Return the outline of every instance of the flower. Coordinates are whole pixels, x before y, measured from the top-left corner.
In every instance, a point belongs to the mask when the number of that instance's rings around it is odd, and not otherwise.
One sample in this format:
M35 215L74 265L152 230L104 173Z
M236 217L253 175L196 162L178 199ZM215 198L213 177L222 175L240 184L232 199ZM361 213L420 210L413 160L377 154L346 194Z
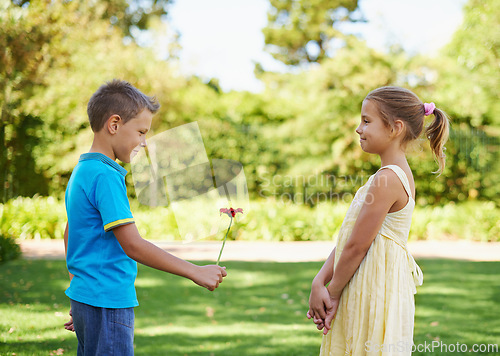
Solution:
M217 261L216 265L219 265L221 255L224 248L227 237L232 224L233 217L235 217L236 213L240 213L243 214L243 212L242 208L232 209L234 208L228 208L230 209L225 208L221 208L220 211L220 216L224 213L228 215L231 219L225 236L223 242Z
M234 208L228 208L230 209L225 208L221 208L220 210L220 214L224 213L231 217L235 217L236 213L242 213L243 215L243 211L242 208L232 209Z

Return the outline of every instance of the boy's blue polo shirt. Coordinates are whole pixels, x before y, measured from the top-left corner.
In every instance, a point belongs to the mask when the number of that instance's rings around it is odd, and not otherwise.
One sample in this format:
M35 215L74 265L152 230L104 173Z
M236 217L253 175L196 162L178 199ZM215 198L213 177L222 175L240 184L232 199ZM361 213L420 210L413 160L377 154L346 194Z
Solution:
M100 153L87 153L82 155L73 171L66 190L65 200L68 219L68 228L67 265L69 271L74 276L65 294L70 298L79 302L98 307L113 308L123 308L134 307L138 305L134 283L137 275L137 263L126 255L111 229L118 226L134 222L126 191L125 180L126 170L108 157Z

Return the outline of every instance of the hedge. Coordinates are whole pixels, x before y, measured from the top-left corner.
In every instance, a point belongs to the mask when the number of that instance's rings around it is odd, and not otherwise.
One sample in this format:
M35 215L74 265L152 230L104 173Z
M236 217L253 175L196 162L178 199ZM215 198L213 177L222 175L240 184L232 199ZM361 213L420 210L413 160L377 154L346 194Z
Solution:
M232 239L250 241L256 240L271 241L305 241L332 240L337 235L348 207L347 203L322 203L313 208L303 205L282 203L269 199L251 202L249 211L245 211L244 218L234 224L230 234ZM443 206L417 206L414 213L410 236L410 240L444 239L461 239L479 241L500 241L500 209L492 202L470 201L458 204L450 203ZM19 240L32 239L59 239L63 237L66 220L64 202L51 197L15 198L0 206L0 234L7 236L12 236ZM133 201L132 210L140 232L146 239L167 240L181 240L176 224L174 215L170 209L163 207L153 209L139 205ZM223 231L207 239L218 240L223 238Z

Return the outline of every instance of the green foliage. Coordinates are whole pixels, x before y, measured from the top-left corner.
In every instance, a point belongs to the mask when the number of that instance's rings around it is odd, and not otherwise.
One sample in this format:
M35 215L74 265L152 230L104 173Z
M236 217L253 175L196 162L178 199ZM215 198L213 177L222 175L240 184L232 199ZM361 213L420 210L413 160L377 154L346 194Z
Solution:
M437 84L436 92L451 109L450 113L455 117L459 117L473 127L492 125L496 127L496 134L499 135L500 123L500 103L498 99L498 91L500 59L500 19L498 15L500 11L500 2L493 0L469 0L464 9L464 20L462 25L454 35L451 42L444 49L445 66L439 68L440 74Z
M359 147L354 131L358 123L361 101L370 90L383 85L397 85L411 88L423 101L433 101L451 115L452 129L447 147L447 168L441 176L430 174L437 169L426 140L418 140L407 153L414 175L417 189L418 203L423 206L430 204L446 204L451 201L459 202L469 199L493 200L499 205L500 189L496 183L500 170L500 156L499 128L495 118L499 118L497 93L498 79L498 37L495 31L488 32L489 27L498 29L497 3L493 1L481 2L480 7L473 1L466 7L464 26L457 31L454 39L438 57L431 58L419 56L410 59L402 52L382 54L367 48L365 44L349 38L344 47L336 51L335 56L322 62L320 66L295 74L262 73L260 77L267 82L267 97L274 96L286 119L281 123L274 125L273 136L277 142L278 169L273 172L264 171L264 175L275 175L287 177L311 177L319 174L357 179L359 172L370 174L380 166L377 157L364 154ZM340 187L333 187L333 191L340 194L344 192ZM298 186L298 190L287 189L293 193L300 193L303 188ZM264 187L258 186L259 193ZM469 46L464 46L465 38Z
M346 37L334 26L344 21L353 21L353 13L359 5L357 0L277 0L270 0L271 7L268 13L268 24L262 31L265 37L266 49L276 59L286 64L291 65L314 62L321 62L332 55L334 43L333 39L342 39Z
M92 93L105 81L116 77L125 78L146 92L150 90L163 99L164 108L175 106L166 104L172 90L183 80L171 79L171 68L163 61L159 60L152 50L143 49L134 42L125 45L124 38L130 29L140 30L154 24L161 30L165 28L156 24L154 19L165 13L168 0L128 3L124 0L52 2L38 0L27 3L20 7L8 1L1 2L0 21L0 41L5 44L0 51L0 101L2 105L2 119L0 123L0 144L7 149L2 150L0 166L4 183L0 188L0 199L7 200L18 195L31 196L36 193L62 196L67 181L80 153L88 150L92 139L86 116L86 104ZM150 80L161 72L163 81ZM151 39L151 45L157 44Z
M497 178L500 173L498 109L496 90L498 79L498 35L491 28L498 29L497 4L490 0L478 3L474 0L466 7L464 25L441 54L432 58L418 56L410 59L404 52L378 53L354 37L343 37L343 46L317 64L289 73L259 73L266 86L264 93L222 92L214 79L207 84L195 77L187 78L177 75L173 43L166 60L159 59L160 33L172 34L167 25L159 23L158 15L165 10L169 1L131 2L127 8L125 0L52 2L37 0L21 7L2 2L0 34L7 45L2 50L0 78L2 110L0 137L6 149L1 152L3 201L18 196L49 195L62 199L67 182L80 154L87 151L93 141L86 115L86 104L92 93L105 81L116 77L126 79L146 93L157 96L162 106L154 120L151 135L185 123L198 121L210 159L232 159L243 163L251 197L258 198L286 194L296 197L305 193L349 195L361 184L361 179L375 172L379 165L377 157L361 152L355 131L363 98L372 88L392 84L409 87L425 101L432 101L451 115L452 131L447 147L448 162L445 172L440 177L430 174L437 168L425 140L418 141L408 155L416 183L419 206L477 199L494 201L500 206ZM309 1L274 1L271 20L284 23L267 26L279 30L278 40L321 41L313 36L336 36L327 21L352 20L357 6L357 1L317 2L314 7ZM326 175L351 184L338 184L321 187L302 184L287 186L286 181ZM140 44L127 37L123 23L130 28L149 29L137 38L148 38ZM141 13L152 15L143 22ZM313 206L317 201L308 199L307 204ZM301 61L290 54L290 60Z
M280 203L269 200L263 202L251 204L250 210L244 220L240 223L235 223L232 229L232 239L240 240L289 241L306 241L335 240L347 210L347 204L329 204L327 203L319 204L313 209L303 205L288 203Z
M142 48L134 42L124 45L122 32L100 18L105 15L97 13L94 17L81 17L78 21L82 27L66 36L61 45L71 50L66 60L68 66L52 68L51 73L47 78L47 86L36 91L29 101L29 105L33 114L44 119L42 128L37 133L40 137L40 144L33 148L33 155L47 182L49 194L62 197L72 170L78 161L79 154L88 151L92 141L92 133L89 127L86 111L86 105L93 92L106 81L116 78L126 79L144 92L158 97L162 106L158 114L153 130L158 129L159 125L169 125L182 123L176 114L182 110L173 92L185 86L184 78L175 78L171 66L166 62L158 59L152 49ZM97 7L96 11L105 11L106 8Z
M0 220L0 233L13 236L17 239L62 239L64 235L64 230L67 223L64 203L51 197L36 197L32 199L19 197L0 206L1 211Z
M436 239L458 238L475 241L490 242L500 242L500 211L493 202L479 203L481 202L470 202L459 204L449 203L443 206L438 206L434 207L428 206L415 209L412 221L412 225L410 233L410 239L429 240Z
M45 84L48 70L63 58L64 50L58 45L65 34L63 24L65 20L64 9L74 8L74 4L61 5L58 1L50 4L44 1L33 1L29 6L21 8L7 1L1 1L0 6L0 41L2 45L0 51L0 97L1 109L0 132L0 144L3 148L0 157L0 170L1 174L0 199L3 202L18 194L33 194L37 192L37 187L41 185L41 193L46 193L40 174L33 163L32 148L38 144L40 140L32 133L40 128L41 122L33 117L25 108L26 102L36 88ZM31 182L27 181L20 182L18 178L31 176ZM31 162L27 166L24 162ZM66 20L71 21L71 17Z
M130 0L107 0L102 2L75 1L80 4L82 10L86 12L96 12L100 19L104 20L114 27L120 28L124 35L130 38L136 39L135 37L139 34L141 30L145 30L149 27L150 23L167 14L167 10L170 0L154 0L150 1ZM51 4L47 1L34 0L11 0L14 5L25 8L31 6L39 8L38 6L49 7L55 3Z
M351 37L345 47L337 51L335 58L326 60L320 67L291 76L282 81L274 76L263 76L267 80L268 90L264 95L277 97L275 105L283 111L284 120L274 125L273 136L279 150L277 154L283 164L277 173L283 175L308 176L322 173L337 176L353 175L364 169L371 171L375 166L375 157L362 153L355 130L359 122L361 103L367 93L367 87L372 88L393 83L398 79L390 57L368 48L364 42Z
M134 39L138 40L137 36L140 32L140 30L146 30L149 26L151 22L167 14L167 8L171 1L169 0L154 0L150 1L130 0L108 0L99 4L106 7L102 15L103 20L108 20L111 25L118 27L122 30L124 35Z
M0 236L0 264L12 260L14 260L21 256L21 251L20 247L12 236L2 234Z
M470 198L492 200L500 205L500 189L497 183L500 172L500 108L498 98L498 84L500 77L497 69L500 65L499 53L500 23L497 15L500 10L498 1L491 0L483 1L470 0L464 9L464 22L454 35L452 41L444 48L439 56L433 58L421 57L413 58L406 71L406 75L416 83L415 91L424 101L433 101L451 116L451 128L450 139L446 146L447 168L440 178L425 181L418 170L415 175L417 186L423 194L421 204L434 203L445 203L449 201L460 201ZM430 171L435 169L422 161L422 153L416 155L414 162L420 165L426 164L425 170ZM428 150L424 154L429 157Z
M345 197L337 196L328 197L319 194L320 200L313 208L299 201L293 202L293 198L288 193L264 200L251 202L249 210L233 224L228 239L247 241L335 241L349 205ZM500 209L492 202L471 201L459 204L449 203L443 206L417 206L414 213L409 240L446 239L463 239L477 241L500 241ZM62 239L66 222L64 203L53 198L37 197L32 199L26 198L17 198L1 206L0 233L20 239L38 239L43 238ZM145 239L173 241L181 240L172 210L164 207L150 208L132 201L132 211L139 231ZM209 240L223 240L224 230L217 235L211 236Z

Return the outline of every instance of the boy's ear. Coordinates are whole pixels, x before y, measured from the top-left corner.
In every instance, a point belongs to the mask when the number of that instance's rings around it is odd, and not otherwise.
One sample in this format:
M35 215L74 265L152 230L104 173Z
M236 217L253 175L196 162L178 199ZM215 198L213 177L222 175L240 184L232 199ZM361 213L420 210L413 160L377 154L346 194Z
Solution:
M109 133L113 135L114 134L116 133L120 125L122 120L120 116L115 114L108 118L106 125L107 128Z

